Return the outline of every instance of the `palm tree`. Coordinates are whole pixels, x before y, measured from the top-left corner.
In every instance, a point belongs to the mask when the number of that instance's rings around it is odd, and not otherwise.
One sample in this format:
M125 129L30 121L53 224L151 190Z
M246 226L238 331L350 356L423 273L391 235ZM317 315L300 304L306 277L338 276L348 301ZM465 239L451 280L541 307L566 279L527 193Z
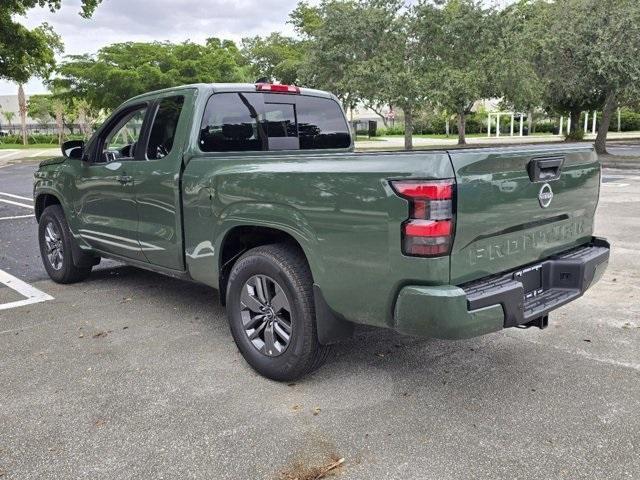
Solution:
M12 133L12 121L15 115L16 114L12 111L6 111L4 112L3 113L3 117L4 116L8 123L10 132Z
M56 127L58 131L58 141L60 145L63 143L64 129L64 105L62 101L58 100L53 100L53 110L55 115Z
M26 122L27 106L26 99L24 91L23 84L19 84L18 95L18 99L19 109L21 124L21 130L23 145L28 145L27 134Z

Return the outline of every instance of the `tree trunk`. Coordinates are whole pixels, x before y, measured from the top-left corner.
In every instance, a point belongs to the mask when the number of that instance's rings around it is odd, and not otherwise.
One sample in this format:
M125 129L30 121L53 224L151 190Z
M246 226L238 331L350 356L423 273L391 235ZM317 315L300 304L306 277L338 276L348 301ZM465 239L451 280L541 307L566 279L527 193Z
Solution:
M19 83L18 96L19 111L21 123L21 130L23 145L28 145L26 122L26 118L27 108L26 99L22 83L21 85Z
M570 116L571 122L569 133L572 134L576 133L580 128L579 121L580 123L580 116L581 112L574 110L570 112ZM574 136L573 140L577 139Z
M61 105L55 105L55 115L56 127L58 131L58 142L60 146L63 143L64 133L64 118L63 120L64 107Z
M606 145L606 141L612 114L616 104L615 92L608 91L603 109L603 113L598 128L597 136L595 142L595 149L598 154L607 154Z
M412 110L409 106L405 108L403 108L405 125L404 130L404 146L405 150L412 150L413 148L412 140L413 128L413 121Z
M532 135L534 132L533 133L534 117L534 111L532 110L531 109L528 113L527 117L528 127L528 135Z
M466 119L465 114L463 110L459 110L457 115L458 137L458 145L466 145Z

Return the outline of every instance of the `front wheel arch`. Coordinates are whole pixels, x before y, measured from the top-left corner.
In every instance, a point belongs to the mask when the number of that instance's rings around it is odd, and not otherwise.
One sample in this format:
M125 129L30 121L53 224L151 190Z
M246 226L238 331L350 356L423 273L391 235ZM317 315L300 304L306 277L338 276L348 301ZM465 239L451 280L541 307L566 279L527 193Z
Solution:
M41 216L45 209L46 208L51 205L58 205L62 206L60 199L56 195L49 193L41 193L36 196L34 204L34 210L36 221L40 221Z

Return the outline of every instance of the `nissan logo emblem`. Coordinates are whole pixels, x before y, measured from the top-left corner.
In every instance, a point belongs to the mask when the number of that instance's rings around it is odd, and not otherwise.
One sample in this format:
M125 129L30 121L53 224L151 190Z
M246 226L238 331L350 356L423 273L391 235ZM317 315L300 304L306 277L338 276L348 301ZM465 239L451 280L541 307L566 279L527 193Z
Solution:
M554 195L550 185L546 182L540 189L538 196L539 203L542 208L547 208L550 204L552 200Z

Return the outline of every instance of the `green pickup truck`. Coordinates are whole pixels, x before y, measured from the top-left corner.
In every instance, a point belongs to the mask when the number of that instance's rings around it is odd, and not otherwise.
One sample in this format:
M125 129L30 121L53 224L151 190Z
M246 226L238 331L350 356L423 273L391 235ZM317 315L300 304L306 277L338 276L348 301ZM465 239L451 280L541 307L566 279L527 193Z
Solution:
M35 174L34 196L41 252L45 268L54 282L67 283L83 280L103 257L176 277L206 284L218 290L237 346L248 363L263 376L278 380L293 380L317 368L326 358L330 345L352 335L354 323L385 327L410 335L448 339L468 338L512 327L546 327L549 312L581 296L603 274L609 259L609 243L592 235L600 185L600 164L592 147L584 144L407 152L356 153L343 110L333 94L289 85L261 84L197 84L153 92L125 101L86 143L73 140L64 144L62 157L44 161Z

